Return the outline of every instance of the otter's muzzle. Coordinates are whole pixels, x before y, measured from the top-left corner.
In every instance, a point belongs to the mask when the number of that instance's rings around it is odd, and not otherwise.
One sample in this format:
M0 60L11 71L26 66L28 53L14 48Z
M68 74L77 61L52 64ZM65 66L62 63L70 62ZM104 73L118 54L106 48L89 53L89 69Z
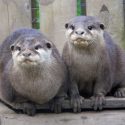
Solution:
M85 47L89 45L88 41L81 38L79 38L75 40L74 39L73 44L76 45L74 46Z

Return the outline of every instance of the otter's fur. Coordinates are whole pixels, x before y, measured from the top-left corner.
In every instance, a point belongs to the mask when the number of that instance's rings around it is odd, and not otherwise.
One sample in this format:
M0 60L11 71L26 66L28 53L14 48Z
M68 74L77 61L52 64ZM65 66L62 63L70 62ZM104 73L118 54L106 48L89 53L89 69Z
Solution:
M92 99L93 105L95 110L99 109L100 111L103 107L104 101L104 96L106 96L113 88L117 88L114 94L117 97L125 97L125 53L123 49L114 42L109 34L104 30L104 26L96 17L88 16L77 16L69 21L65 26L66 28L66 33L67 41L65 44L63 52L63 57L66 64L69 72L70 82L70 92L71 100L74 110L74 112L80 112L81 110L81 106L83 98L81 98L81 96L85 97L89 97L93 96Z
M34 115L35 113L35 108L34 104L36 103L38 104L42 104L47 102L53 99L55 96L59 98L59 97L64 95L63 87L65 82L66 76L66 69L64 64L54 44L40 32L34 29L30 29L24 28L25 29L20 29L16 31L6 38L6 39L0 46L0 98L1 100L14 108L16 108L16 104L20 104L24 110L24 112L30 115Z

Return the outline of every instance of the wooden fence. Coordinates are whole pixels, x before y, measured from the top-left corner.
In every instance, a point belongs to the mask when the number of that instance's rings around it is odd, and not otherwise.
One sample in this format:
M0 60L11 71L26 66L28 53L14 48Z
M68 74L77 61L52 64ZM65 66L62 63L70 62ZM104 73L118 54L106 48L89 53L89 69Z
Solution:
M88 15L97 16L103 21L106 26L108 31L109 31L116 41L120 42L121 43L125 46L125 34L124 36L125 25L124 10L125 12L124 2L125 0L86 0L86 9L85 8L85 4L81 4L79 3L85 2L85 0L37 0L39 3L39 25L37 25L37 28L41 28L40 29L45 35L49 37L49 39L55 43L61 54L63 46L66 40L65 35L65 29L64 27L65 23L73 17L77 15L79 15L85 13ZM32 3L36 0L0 0L0 18L1 16L0 23L0 41L3 41L4 38L16 29L24 27L32 27L32 18L34 17L34 13L30 12L33 10L31 10L33 6L31 7ZM84 8L79 8L82 7Z
M40 6L40 30L50 38L50 40L54 41L54 42L57 46L59 50L62 50L63 45L65 40L64 25L69 19L76 15L76 0L39 0ZM0 15L1 19L0 28L0 41L4 41L2 40L8 35L15 30L19 28L26 27L30 27L32 26L31 5L31 0L0 0Z
M95 0L97 1L93 0L86 0L87 11L87 15L96 16L100 18L105 25L106 26L106 30L108 30L108 31L112 36L116 42L118 42L125 47L125 0Z
M4 38L12 32L17 29L23 27L31 27L31 9L30 9L31 7L30 0L0 0L0 41L3 41Z
M41 17L40 21L41 19L40 25L41 31L43 31L51 40L55 42L56 45L60 51L61 53L65 40L66 42L65 35L65 31L64 27L65 23L71 19L71 18L75 16L77 11L77 7L76 4L77 6L76 0L50 0L50 3L47 4L40 2L40 10L41 12L40 19Z

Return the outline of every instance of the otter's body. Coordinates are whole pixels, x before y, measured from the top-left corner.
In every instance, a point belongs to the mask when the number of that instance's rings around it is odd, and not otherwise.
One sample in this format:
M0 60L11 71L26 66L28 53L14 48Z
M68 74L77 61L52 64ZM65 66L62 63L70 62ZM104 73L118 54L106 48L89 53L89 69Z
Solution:
M94 109L96 110L99 108L101 111L104 100L104 96L108 94L112 89L116 87L117 91L115 92L115 96L120 97L125 97L125 77L124 79L125 73L125 53L111 38L109 34L105 31L103 31L104 27L96 18L87 16L81 16L73 19L67 24L66 25L67 30L66 32L68 40L65 45L63 53L63 57L68 68L69 72L71 85L70 86L70 90L71 100L74 104L74 111L80 111L81 102L81 98L79 94L84 97L89 97L93 96L94 104Z
M1 44L0 49L0 60L1 70L0 87L1 97L0 97L3 101L9 103L7 104L18 102L25 100L24 102L31 102L39 104L42 104L47 102L53 99L57 94L58 97L57 93L61 93L60 90L64 84L66 76L65 77L66 73L65 67L61 58L56 48L53 43L48 40L45 36L36 30L32 29L20 29L22 30L18 30L12 34Z
M8 77L9 77L12 87L19 93L24 97L35 102L39 104L43 104L43 103L47 102L55 96L59 90L62 84L63 78L64 80L63 72L59 72L61 69L61 71L63 70L54 58L52 57L50 60L53 62L46 62L43 66L33 67L29 67L29 69L18 68L13 66L11 60L8 64L5 70L5 76Z

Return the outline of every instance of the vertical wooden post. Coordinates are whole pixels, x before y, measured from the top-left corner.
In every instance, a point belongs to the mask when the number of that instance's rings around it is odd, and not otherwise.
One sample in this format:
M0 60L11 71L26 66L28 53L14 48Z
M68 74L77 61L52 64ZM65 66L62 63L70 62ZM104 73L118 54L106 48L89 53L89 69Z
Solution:
M1 11L0 15L1 19L0 28L0 41L3 41L4 38L10 34L10 32L12 32L17 29L19 28L26 27L31 27L31 1L29 0L0 0L0 13Z
M56 45L60 52L62 52L62 49L65 42L66 41L65 36L65 30L64 26L66 22L70 20L72 17L76 16L77 10L77 0L40 0L41 19L40 24L41 24L40 28L41 26L41 31L47 35Z
M0 0L0 18L1 16L0 23L0 42L2 42L4 38L8 35L9 35L9 19L8 10L7 1L3 0L5 1Z
M27 27L31 27L31 1L29 0L17 0L19 1L15 0L7 0L8 8L9 18L9 22L10 32L18 28Z

